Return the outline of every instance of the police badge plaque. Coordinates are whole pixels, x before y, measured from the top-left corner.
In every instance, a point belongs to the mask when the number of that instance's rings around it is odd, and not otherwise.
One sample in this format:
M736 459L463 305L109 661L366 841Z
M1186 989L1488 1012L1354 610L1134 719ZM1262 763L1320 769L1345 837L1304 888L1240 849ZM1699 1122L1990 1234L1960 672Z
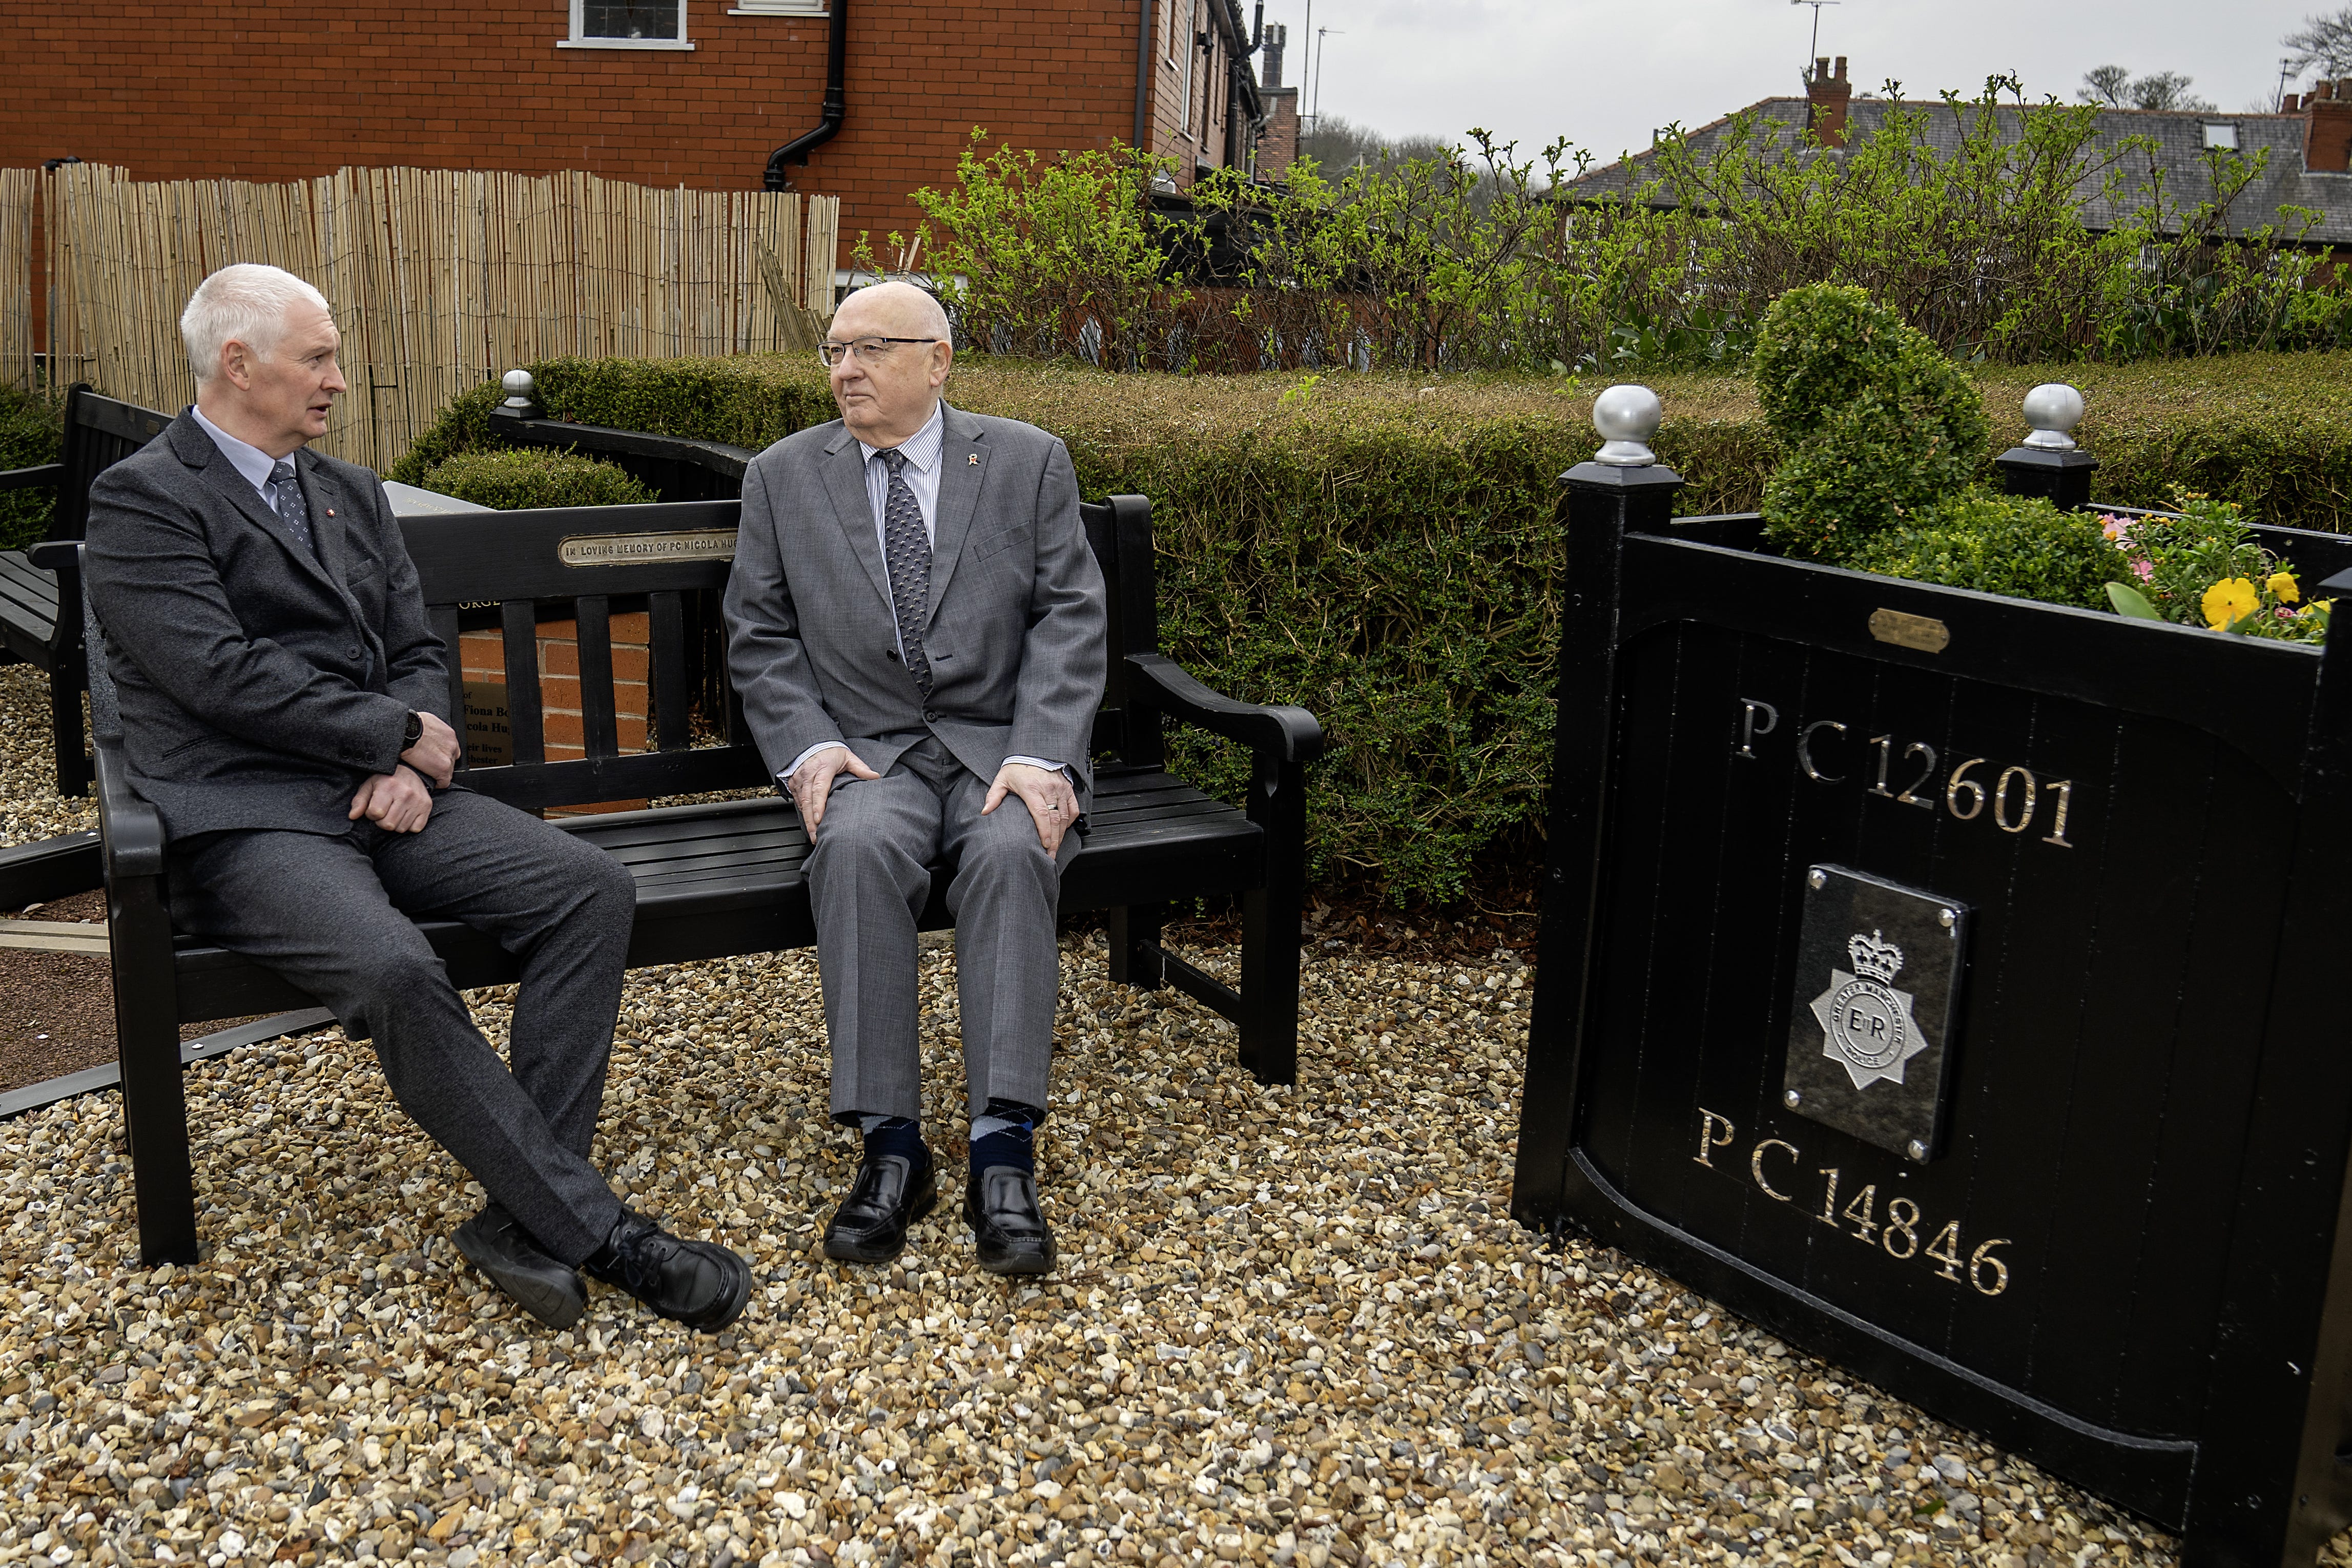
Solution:
M1788 1109L1915 1162L1925 1162L1939 1152L1968 926L1968 910L1959 902L1833 865L1816 865L1807 869L1782 1100Z

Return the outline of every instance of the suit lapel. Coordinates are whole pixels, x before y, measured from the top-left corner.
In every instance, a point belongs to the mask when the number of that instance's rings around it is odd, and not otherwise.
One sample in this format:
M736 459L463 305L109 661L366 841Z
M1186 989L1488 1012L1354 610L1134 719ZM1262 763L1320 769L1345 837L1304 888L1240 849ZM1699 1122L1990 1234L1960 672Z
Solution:
M943 406L943 440L926 628L934 621L968 537L987 468L988 449L980 426L950 406Z
M837 521L856 557L863 566L887 609L892 605L887 572L878 542L871 499L867 489L863 447L845 427L829 450L824 471L827 488L835 508Z
M321 565L340 591L345 589L348 582L348 551L347 521L352 514L352 503L315 457L306 447L296 455L298 473L304 487L309 523Z
M284 520L268 508L257 489L243 478L202 429L189 421L195 441L182 447L183 460L201 443L198 468L217 492L227 499L245 518L270 537L298 568L314 576L331 588L340 590L335 579L325 571L318 558L291 537Z

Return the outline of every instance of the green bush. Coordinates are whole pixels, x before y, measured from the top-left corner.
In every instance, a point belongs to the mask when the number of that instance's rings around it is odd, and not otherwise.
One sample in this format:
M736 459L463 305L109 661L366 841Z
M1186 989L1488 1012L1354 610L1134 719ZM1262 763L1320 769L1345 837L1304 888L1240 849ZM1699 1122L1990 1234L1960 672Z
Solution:
M1066 441L1085 493L1142 492L1155 502L1164 646L1191 670L1244 700L1303 703L1330 728L1334 752L1310 772L1312 851L1318 878L1360 879L1402 896L1456 893L1484 863L1539 858L1559 629L1559 475L1595 449L1588 416L1600 382L1544 375L1116 375L1075 365L960 359L947 389L957 406L1034 422ZM2065 378L2084 387L2092 411L2079 434L2103 464L2096 493L2126 504L2163 506L2177 481L2242 501L2262 521L2330 530L2352 521L2352 356L2258 354L2128 366L1972 368L1965 373L2003 418L1978 437L1971 472L1986 481L1991 458L2024 432L2013 411L2036 382ZM557 361L532 367L551 407L576 420L760 446L834 416L822 370L797 356L713 361ZM1747 378L1681 372L1650 379L1666 406L1655 449L1687 479L1677 506L1685 513L1755 510L1780 453ZM418 446L439 460L478 439L497 395L488 390L464 397ZM1246 758L1187 737L1179 761L1205 784L1239 800Z
M611 505L649 502L658 499L646 486L617 466L596 458L542 448L483 449L455 454L424 473L421 488L498 510Z
M0 388L0 470L34 467L58 461L61 447L63 404L10 388ZM54 490L45 488L0 493L0 549L20 549L47 536L54 508Z
M1976 591L2105 610L2110 607L2105 584L2128 577L2127 565L2094 512L2061 512L2047 499L2017 497L1972 489L1935 506L1916 522L1876 536L1839 563L1853 569Z
M1857 288L1814 285L1790 289L1772 304L1759 338L1753 370L1763 416L1788 457L1766 484L1763 503L1768 535L1792 554L1842 561L1866 548L1873 536L1922 514L1964 489L1981 463L1988 433L1980 393L1931 342Z

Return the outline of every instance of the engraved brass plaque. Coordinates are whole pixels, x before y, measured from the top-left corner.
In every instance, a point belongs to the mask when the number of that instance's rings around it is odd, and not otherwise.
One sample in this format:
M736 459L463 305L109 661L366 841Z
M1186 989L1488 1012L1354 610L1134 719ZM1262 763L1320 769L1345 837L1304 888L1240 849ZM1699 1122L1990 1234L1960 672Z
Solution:
M1879 607L1869 618L1868 626L1874 637L1880 641L1928 653L1940 653L1950 642L1949 629L1942 620Z
M672 532L571 536L560 541L559 557L566 566L583 567L688 561L730 561L735 551L737 529L723 529Z
M1917 1163L1934 1157L1943 1129L1969 911L1960 902L1839 867L1817 864L1807 870L1781 1100L1787 1109Z

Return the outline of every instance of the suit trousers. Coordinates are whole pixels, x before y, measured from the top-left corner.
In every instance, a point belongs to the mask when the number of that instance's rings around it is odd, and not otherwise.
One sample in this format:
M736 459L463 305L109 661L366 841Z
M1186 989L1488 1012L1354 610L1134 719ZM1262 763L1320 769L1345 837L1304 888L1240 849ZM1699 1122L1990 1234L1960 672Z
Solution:
M575 1265L600 1249L620 1213L620 1201L589 1161L607 1069L635 907L634 880L613 858L542 821L469 791L439 792L425 829L396 835L363 819L341 835L237 829L200 835L173 848L169 878L175 921L276 972L332 1010L354 1037L367 1034L400 1105L555 1258ZM522 963L506 1064L481 1033L411 915L451 918L492 935Z
M954 865L946 900L956 922L958 994L970 1115L977 1119L993 1098L1045 1109L1058 986L1057 909L1061 873L1079 849L1079 834L1067 832L1055 857L1046 856L1025 803L1011 794L987 816L980 813L989 787L928 733L877 780L837 779L807 863L832 1059L831 1110L839 1121L863 1114L920 1118L917 921L930 895L933 862Z

